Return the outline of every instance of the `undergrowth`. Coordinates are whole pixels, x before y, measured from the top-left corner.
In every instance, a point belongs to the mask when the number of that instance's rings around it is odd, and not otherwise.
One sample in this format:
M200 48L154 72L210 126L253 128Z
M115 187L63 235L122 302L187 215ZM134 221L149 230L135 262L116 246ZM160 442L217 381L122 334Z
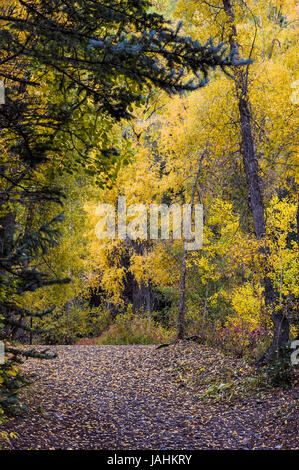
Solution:
M115 323L110 326L108 330L101 335L97 343L99 345L126 345L139 344L143 345L150 344L158 344L170 341L174 338L174 333L171 331L158 324L150 317L140 315L136 315L129 311L127 313L121 314L116 317Z

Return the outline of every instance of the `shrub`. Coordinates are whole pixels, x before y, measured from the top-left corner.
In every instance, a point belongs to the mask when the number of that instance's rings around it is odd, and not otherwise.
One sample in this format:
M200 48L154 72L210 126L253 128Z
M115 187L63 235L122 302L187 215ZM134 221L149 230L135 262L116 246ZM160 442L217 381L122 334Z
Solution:
M98 342L99 345L118 345L141 344L157 344L170 341L173 337L173 333L155 322L153 319L139 314L133 314L130 305L126 313L120 314L116 317L115 323L101 336Z
M32 382L33 376L29 374L25 375L19 366L25 359L18 357L16 362L11 353L6 354L5 363L0 365L0 421L4 414L8 415L10 414L15 415L22 414L25 407L21 405L18 398L20 392L24 386L28 385Z
M237 356L250 355L248 356L258 357L265 345L269 340L270 333L268 332L261 326L254 329L250 329L245 326L235 325L231 324L217 330L216 330L214 338L214 344L224 350L231 352Z
M51 322L49 322L49 329L43 333L42 333L40 337L45 344L75 344L80 338L87 337L97 337L108 328L112 321L110 313L107 309L100 308L89 308L86 306L79 306L73 305L65 311L52 314ZM48 325L42 325L46 328Z
M2 409L0 405L0 450L2 450L6 449L8 443L9 444L10 443L10 439L18 437L16 433L12 432L9 433L9 432L2 430L1 431L1 426L7 419L5 416L5 414L3 408ZM0 386L1 388L1 384Z
M277 358L268 363L265 368L264 371L267 381L271 386L284 388L286 389L291 387L294 381L295 377L294 373L294 369L290 359L291 353L290 344L280 348L279 354L277 354Z

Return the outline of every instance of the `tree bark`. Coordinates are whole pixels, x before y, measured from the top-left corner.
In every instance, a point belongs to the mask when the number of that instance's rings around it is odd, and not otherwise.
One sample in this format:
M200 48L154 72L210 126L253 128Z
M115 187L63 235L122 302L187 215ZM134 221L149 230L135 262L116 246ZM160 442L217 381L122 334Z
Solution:
M181 269L180 288L180 297L178 311L178 330L177 339L183 339L185 331L185 300L186 280L187 262L188 252L185 245L184 247L184 252L183 256ZM196 189L198 182L200 174L201 168L201 163L206 152L203 152L200 159L198 168L195 180L193 186L190 205L191 217L193 212L194 204Z
M185 330L185 300L186 278L186 273L187 255L187 251L185 247L183 257L181 270L180 287L180 297L178 311L178 331L177 338L179 339L183 339Z
M252 131L250 104L248 93L248 70L245 71L240 69L236 71L235 80L241 128L242 144L243 161L249 193L253 221L256 237L259 240L264 239L266 234L265 214L261 186L256 148ZM264 280L264 295L266 308L269 310L274 327L274 335L272 343L269 348L259 360L260 364L264 363L278 353L281 346L287 342L289 338L289 323L287 318L282 310L275 311L277 297L270 274L268 259L269 259L269 252L267 247L262 247L260 252L264 259L266 270ZM223 0L224 10L227 16L231 26L230 43L231 50L234 51L235 59L239 59L239 45L237 41L237 30L235 22L235 14L230 0Z

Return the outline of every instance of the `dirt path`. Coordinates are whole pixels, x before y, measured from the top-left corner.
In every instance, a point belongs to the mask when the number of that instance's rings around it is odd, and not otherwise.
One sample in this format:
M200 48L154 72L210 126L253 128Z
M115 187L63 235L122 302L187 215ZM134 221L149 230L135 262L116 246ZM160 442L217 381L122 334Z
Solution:
M26 398L30 410L25 417L14 419L5 425L5 429L18 433L19 437L11 441L10 448L15 449L153 449L157 450L176 449L223 449L298 448L298 431L296 419L293 415L286 420L284 410L281 417L278 406L289 405L296 395L269 395L265 399L249 398L237 402L209 401L202 400L190 389L174 381L173 366L170 353L162 350L157 351L154 346L61 346L51 348L59 353L59 357L51 361L28 360L24 369L38 374L40 378Z

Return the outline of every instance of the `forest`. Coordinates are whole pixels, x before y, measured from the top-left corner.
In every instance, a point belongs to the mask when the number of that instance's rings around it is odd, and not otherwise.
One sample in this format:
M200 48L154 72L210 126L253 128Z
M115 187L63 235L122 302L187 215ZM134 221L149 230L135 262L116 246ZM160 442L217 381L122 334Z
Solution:
M37 0L1 0L0 13L0 450L56 449L298 449L299 279L298 126L299 122L298 29L299 4L294 0Z

